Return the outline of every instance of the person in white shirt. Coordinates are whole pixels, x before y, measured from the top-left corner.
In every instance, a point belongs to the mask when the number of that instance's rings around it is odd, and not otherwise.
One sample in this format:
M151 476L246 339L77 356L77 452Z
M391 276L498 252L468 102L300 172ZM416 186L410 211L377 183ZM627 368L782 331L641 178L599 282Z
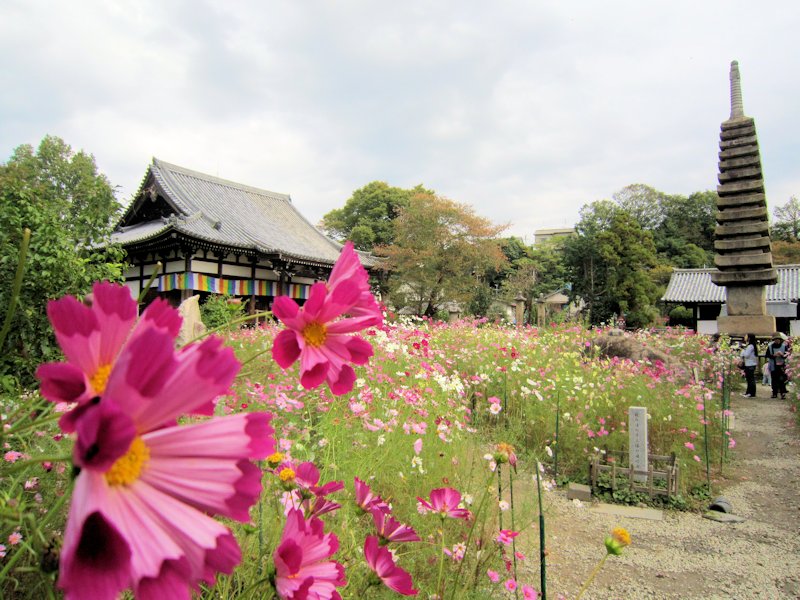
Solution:
M756 397L756 389L755 372L758 362L758 355L756 347L757 340L755 334L748 334L746 340L746 344L741 352L742 364L747 384L746 392L741 396L751 398Z

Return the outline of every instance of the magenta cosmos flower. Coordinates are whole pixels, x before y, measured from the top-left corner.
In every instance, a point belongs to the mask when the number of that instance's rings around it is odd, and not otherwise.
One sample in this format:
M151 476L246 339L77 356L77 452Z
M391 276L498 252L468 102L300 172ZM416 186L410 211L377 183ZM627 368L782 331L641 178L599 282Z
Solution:
M180 327L180 316L166 301L159 299L152 303L137 322L138 305L126 287L105 282L94 284L90 307L70 295L48 303L47 311L58 342L66 358L66 362L47 363L40 366L36 373L41 382L40 391L45 398L55 402L79 403L77 408L62 417L60 424L65 431L74 432L74 420L84 406L92 399L103 395L112 378L119 378L120 372L113 368L139 336L152 327L175 337Z
M374 321L369 325L379 325L382 321L382 312L369 286L369 276L360 261L352 242L348 241L344 244L339 258L333 268L327 286L331 293L344 281L355 283L359 292L357 300L346 312L355 317L364 316L371 317Z
M416 542L421 540L413 528L398 521L378 506L374 506L371 511L376 529L380 537L385 543L394 542Z
M365 539L364 550L365 558L369 566L387 587L404 596L414 596L418 594L418 590L413 589L412 578L408 572L397 566L390 551L380 545L377 537L369 536Z
M273 304L273 313L287 328L279 333L274 340L272 351L273 358L284 369L290 367L295 361L300 360L301 384L307 389L315 388L326 381L334 394L339 395L349 392L355 381L355 373L349 363L358 365L365 364L373 354L372 346L360 337L352 334L374 324L374 316L339 318L357 303L360 293L357 284L351 281L341 281L330 293L325 283L318 283L312 286L309 298L301 309L292 298L284 296L277 297Z
M388 504L378 495L373 493L370 486L355 476L354 481L356 503L361 510L365 512L371 512L376 509L387 513L391 510Z
M425 511L437 512L442 518L447 517L463 519L469 519L471 515L470 511L463 508L459 508L462 498L461 493L454 489L450 488L438 488L431 491L429 502L417 496L421 508Z
M324 534L324 523L318 518L304 519L302 511L290 510L280 542L273 555L276 571L275 584L279 597L284 600L342 600L335 588L347 585L343 566L335 561L327 560L339 549L338 537L332 533Z
M248 510L261 492L261 471L247 459L261 459L275 451L268 413L240 414L179 427L176 423L181 415L212 412L214 397L227 390L240 367L232 352L213 337L175 352L175 337L180 320L175 310L162 304L136 324L130 317L130 295L118 293L119 287L101 283L94 288L94 304L87 313L70 300L49 309L52 316L66 307L75 320L68 325L58 316L52 320L68 361L80 361L83 378L97 362L106 372L73 398L80 404L66 424L77 433L72 458L79 469L65 531L58 584L68 598L112 599L128 587L139 597L186 597L203 582L213 584L216 572L230 573L241 557L239 546L228 528L211 518L216 515L249 522ZM55 390L70 390L48 377L58 369L46 369L39 375ZM90 346L81 355L80 342ZM76 376L71 381L87 384Z

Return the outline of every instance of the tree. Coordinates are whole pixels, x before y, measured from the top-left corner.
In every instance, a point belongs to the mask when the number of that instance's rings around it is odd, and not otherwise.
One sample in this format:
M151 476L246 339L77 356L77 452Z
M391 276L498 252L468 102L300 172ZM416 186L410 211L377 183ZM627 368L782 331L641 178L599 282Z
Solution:
M420 185L410 190L390 186L383 181L374 181L355 191L342 208L332 210L323 217L321 227L327 234L341 241L350 239L356 248L369 251L378 246L391 245L394 239L394 221L400 209L408 205L410 197L417 193L429 192Z
M528 247L524 255L514 261L503 284L504 298L511 303L520 293L525 297L526 305L526 311L530 318L534 313L533 308L534 302L541 296L562 289L567 284L567 272L564 256L564 239L556 238Z
M774 265L796 264L800 264L800 241L789 242L787 241L778 240L772 242L772 253Z
M638 222L627 211L608 201L598 201L581 209L581 219L576 226L577 235L564 241L565 261L572 284L571 296L583 299L592 323L597 324L607 321L616 314L624 314L629 324L633 326L643 326L649 324L657 314L654 304L657 296L657 287L651 276L651 271L657 264L656 252L651 233L642 229Z
M102 279L119 280L122 272L122 251L117 247L104 244L120 208L115 199L113 189L104 175L99 174L93 157L81 151L76 153L60 138L47 136L35 151L30 145L19 146L6 164L0 164L0 306L2 311L9 305L12 283L18 262L20 241L24 227L32 231L26 271L11 330L0 350L0 375L16 375L24 385L31 383L34 369L39 362L56 359L59 354L46 317L46 301L67 294L83 295L89 291L93 281Z
M614 201L632 217L637 221L642 229L652 231L657 229L662 223L665 217L663 208L668 198L666 194L644 184L632 184L627 186L613 195Z
M438 196L429 192L418 192L411 197L408 204L399 210L394 229L394 243L377 250L388 258L385 267L392 273L389 284L392 301L398 307L408 307L417 315L434 316L447 301L466 303L473 297L476 285L487 285L481 280L489 270L501 267L506 260L496 238L505 227L493 225L489 220L477 215L471 207Z
M773 239L789 242L797 242L800 238L800 201L796 196L792 196L785 205L776 207L774 211L775 221L772 228L772 233Z

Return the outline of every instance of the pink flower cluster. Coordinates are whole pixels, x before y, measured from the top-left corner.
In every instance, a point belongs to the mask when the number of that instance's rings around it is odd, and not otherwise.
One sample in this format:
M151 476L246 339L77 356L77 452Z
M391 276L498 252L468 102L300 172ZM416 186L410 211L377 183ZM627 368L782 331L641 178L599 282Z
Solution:
M182 319L164 300L157 300L137 319L137 304L126 287L100 282L93 287L90 306L68 296L49 303L47 312L67 361L42 365L38 370L42 395L54 402L70 403L60 422L61 429L76 436L72 459L78 471L63 542L58 584L68 598L115 599L122 590L131 587L137 597L188 595L203 582L213 584L217 572L230 573L241 558L240 548L229 529L211 517L216 515L249 522L248 510L261 494L261 472L249 459L262 459L275 450L270 413L248 413L178 425L176 420L185 415L212 415L214 398L226 391L240 368L232 352L215 337L175 350L175 341Z

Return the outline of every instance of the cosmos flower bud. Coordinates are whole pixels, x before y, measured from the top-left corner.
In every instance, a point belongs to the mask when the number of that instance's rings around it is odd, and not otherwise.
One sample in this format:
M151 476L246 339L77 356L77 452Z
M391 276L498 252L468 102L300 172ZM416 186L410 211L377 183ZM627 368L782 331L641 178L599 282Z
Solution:
M610 535L605 538L605 544L608 554L612 554L618 556L622 554L623 548L631 544L631 537L628 531L621 527L617 527L612 530Z

